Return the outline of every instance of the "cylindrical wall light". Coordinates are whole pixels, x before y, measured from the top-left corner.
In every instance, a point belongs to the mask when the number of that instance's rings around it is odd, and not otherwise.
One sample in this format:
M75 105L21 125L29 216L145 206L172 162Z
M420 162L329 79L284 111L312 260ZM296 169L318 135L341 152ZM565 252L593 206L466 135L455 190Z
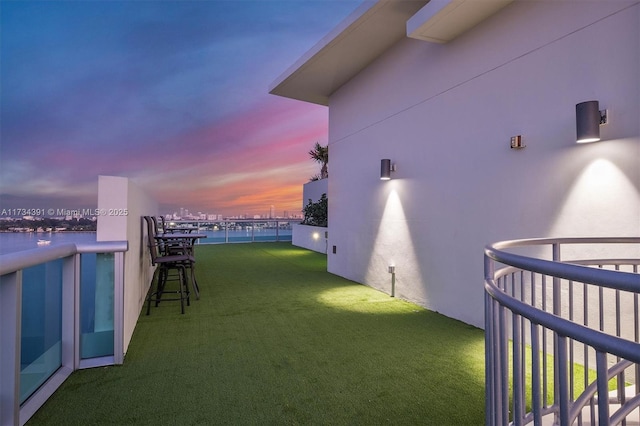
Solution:
M576 105L576 143L585 143L600 141L600 125L606 123L606 114L601 114L599 107L599 102L595 100L580 103Z
M510 140L510 147L513 149L522 149L526 147L523 143L522 140L522 135L515 135L517 136L512 136Z
M390 159L382 159L381 162L381 166L380 179L383 180L390 180L392 171L395 171L395 165L392 164Z

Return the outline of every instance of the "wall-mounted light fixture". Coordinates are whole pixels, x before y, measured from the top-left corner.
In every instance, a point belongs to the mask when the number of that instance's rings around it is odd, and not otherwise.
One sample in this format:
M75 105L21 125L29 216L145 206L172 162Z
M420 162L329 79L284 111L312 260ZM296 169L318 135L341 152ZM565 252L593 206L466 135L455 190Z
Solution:
M390 159L382 159L381 162L381 166L380 179L383 180L390 180L391 178L391 172L395 172L396 168L395 164L392 164Z
M599 110L599 102L596 100L579 103L576 106L576 143L586 143L600 141L600 125L607 123L607 110Z
M522 139L522 135L515 135L517 136L512 136L510 140L510 147L513 149L521 149L527 147L523 143Z

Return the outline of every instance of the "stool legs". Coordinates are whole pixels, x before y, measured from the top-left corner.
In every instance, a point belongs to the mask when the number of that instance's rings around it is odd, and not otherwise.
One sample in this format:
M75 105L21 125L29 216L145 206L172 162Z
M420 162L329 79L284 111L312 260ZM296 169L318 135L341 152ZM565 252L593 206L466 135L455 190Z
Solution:
M155 300L155 306L157 307L162 299L162 295L167 292L165 289L166 285L169 280L169 269L173 269L177 271L179 286L179 290L170 291L168 292L179 294L179 297L170 299L165 298L164 301L175 301L180 300L181 306L181 313L184 314L184 301L187 300L187 306L190 306L190 291L186 271L184 265L180 264L176 264L166 265L160 264L157 273L157 282L155 292L153 288L153 278L147 299L147 310L146 315L150 315L151 302Z

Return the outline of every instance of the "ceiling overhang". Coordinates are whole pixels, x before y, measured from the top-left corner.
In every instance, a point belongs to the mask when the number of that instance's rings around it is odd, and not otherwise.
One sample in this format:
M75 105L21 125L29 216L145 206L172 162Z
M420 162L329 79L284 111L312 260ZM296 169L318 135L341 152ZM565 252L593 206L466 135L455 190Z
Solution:
M513 1L514 0L432 0L407 21L406 27L407 37L438 43L447 43L489 17Z
M375 2L365 2L278 78L269 88L269 93L321 105L328 105L330 95L356 75L392 46L407 36L429 41L442 43L451 40L514 0L379 0Z

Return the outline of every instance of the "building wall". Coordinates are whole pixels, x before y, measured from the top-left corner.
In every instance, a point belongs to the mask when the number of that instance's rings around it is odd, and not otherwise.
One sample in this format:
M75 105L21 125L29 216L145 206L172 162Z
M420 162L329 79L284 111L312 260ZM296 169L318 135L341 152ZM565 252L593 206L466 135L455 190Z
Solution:
M126 352L152 279L154 271L151 261L147 241L147 234L142 215L158 215L158 203L127 177L99 176L98 209L103 210L126 211L127 215L103 215L98 218L97 241L122 241L127 240L129 248L125 254L124 303L124 316L123 347Z
M633 2L599 0L578 2L515 2L450 43L441 45L405 38L331 96L329 106L329 142L331 153L328 271L388 292L392 282L387 266L396 266L396 295L479 327L483 320L483 246L496 241L534 237L591 236L640 236L640 32L640 4ZM575 104L593 99L609 110L609 124L601 127L602 142L582 145L575 144ZM390 181L379 181L380 159L389 157L398 166ZM526 149L510 150L510 136L522 135Z
M312 181L308 182L303 185L303 197L302 210L309 202L309 200L315 202L319 201L322 195L328 193L328 179L322 179L320 180Z
M327 244L328 228L300 224L292 224L292 245L325 254L327 253Z

